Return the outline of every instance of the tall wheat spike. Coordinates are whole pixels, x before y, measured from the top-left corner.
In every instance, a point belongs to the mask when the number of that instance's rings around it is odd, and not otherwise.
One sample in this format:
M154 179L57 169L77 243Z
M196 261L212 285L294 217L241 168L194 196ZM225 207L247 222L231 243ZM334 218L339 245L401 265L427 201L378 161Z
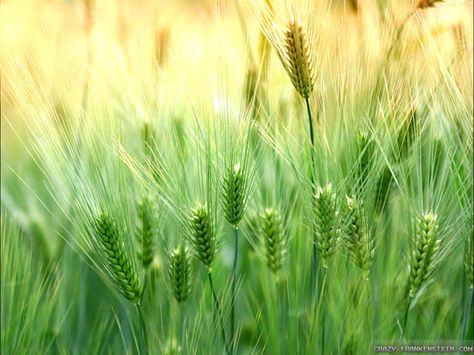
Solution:
M145 269L148 269L152 262L154 257L155 239L153 227L153 223L152 210L150 202L148 199L143 199L138 205L138 212L140 224L136 231L137 238L139 242L141 249L139 253L139 259Z
M424 213L416 219L416 226L415 235L413 239L412 249L410 255L410 265L409 284L410 286L409 297L415 297L419 290L429 278L433 271L437 254L439 250L440 240L437 234L438 229L437 216L431 213Z
M90 33L94 24L95 14L96 6L97 8L96 0L84 0L85 18L85 23L84 28L87 33Z
M418 0L415 6L416 9L425 9L430 7L434 7L438 2L444 2L444 0Z
M106 263L112 277L123 295L129 300L137 304L139 303L142 289L139 280L139 275L134 265L126 251L123 242L120 238L115 224L112 217L102 211L95 219L94 224L94 228L97 236L102 247L103 255L106 259Z
M314 242L317 246L322 257L323 267L327 268L329 258L335 253L337 245L337 224L336 195L332 189L332 185L329 184L323 188L319 187L314 198L315 226L315 238Z
M288 74L296 90L304 99L308 99L314 88L315 79L314 72L314 66L312 52L313 48L312 37L308 36L307 30L297 16L293 16L287 21L286 25L282 26L275 21L275 14L272 6L267 3L257 16L262 31L270 44L274 47L279 58L285 70Z
M367 280L369 276L369 271L374 255L374 249L373 242L370 238L368 232L368 228L366 219L364 215L364 210L361 201L354 197L347 197L347 204L349 212L349 220L348 237L347 239L349 247L349 252L352 260L364 273Z
M284 231L281 217L278 211L272 208L266 208L261 217L261 226L262 236L265 252L266 263L271 272L276 275L279 271L281 269L285 252Z
M190 219L191 233L190 241L199 260L207 267L208 271L212 271L212 263L215 257L217 246L217 241L215 233L210 214L206 206L200 204L192 210Z
M183 245L180 246L169 253L168 260L168 274L173 294L178 303L182 303L187 299L191 292L191 256L188 251L188 249Z
M314 75L312 65L312 57L308 40L306 33L302 25L296 20L290 20L284 32L284 44L285 52L283 53L282 60L284 66L295 88L302 97L306 99L311 95L314 87Z
M244 214L246 198L246 181L245 176L242 171L241 165L238 163L233 166L228 168L224 177L223 190L223 194L222 198L225 216L227 221L236 229Z

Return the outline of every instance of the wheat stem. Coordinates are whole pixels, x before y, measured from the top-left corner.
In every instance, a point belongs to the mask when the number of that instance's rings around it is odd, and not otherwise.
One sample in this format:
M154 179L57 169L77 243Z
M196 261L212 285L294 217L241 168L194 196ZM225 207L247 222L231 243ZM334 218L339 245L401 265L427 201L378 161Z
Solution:
M143 337L145 353L147 355L149 354L148 343L148 338L142 310L140 303L138 303L136 304L141 324Z
M401 329L401 339L405 339L405 336L408 324L409 313L410 303L412 303L408 299L404 313L403 321L403 325Z
M309 131L311 143L311 162L310 177L312 192L313 197L316 192L316 188L314 176L314 172L316 167L315 155L314 153L315 147L315 143L313 127L313 123L311 109L309 101L309 98L305 98L309 124ZM318 294L318 285L317 287L318 279L318 258L317 247L313 242L312 251L312 288L314 291L314 301L316 305Z
M366 307L366 311L367 333L372 335L373 338L376 339L375 335L377 328L377 316L375 307L373 305L376 303L374 294L372 291L373 287L371 287L374 282L374 277L369 280L365 279L364 285L366 290L366 300L367 298Z
M212 273L208 271L208 277L211 290L214 302L215 308L216 317L221 329L221 333L225 348L227 354L231 354L232 353L227 341L227 338L225 333L225 329L222 317L220 304L216 294L215 289L213 285Z
M181 343L184 348L185 329L185 316L184 312L181 311L181 307L177 307L177 311L178 315L177 316L178 322L178 326L181 331L178 331L177 334L177 339L181 340L180 341L180 345Z
M322 306L322 300L325 292L326 286L327 276L328 272L328 268L325 268L325 270L321 292L317 305L315 303L315 308L313 311L313 313L311 325L309 333L309 341L310 347L313 340L314 333L315 329L314 329L316 321L319 320L321 308ZM323 338L324 336L324 330L321 330L322 334ZM324 345L322 345L322 349L324 352Z
M326 319L325 314L326 316L326 312L322 312L321 329L321 354L325 354L325 337ZM323 286L320 298L321 302L319 303L322 304L323 303L325 296L325 289L326 291L327 282L328 268L326 268L325 271L324 277ZM319 314L320 310L318 310Z
M76 336L79 341L82 341L85 327L85 322L87 305L86 304L86 292L88 273L87 265L81 261L79 268L79 292L78 305L79 311L78 315L77 330Z
M473 298L473 291L474 289L471 287L468 292L468 300L466 306L466 308L464 313L464 317L462 327L462 336L461 345L464 346L467 332L467 328L470 317L470 311L472 306Z
M236 349L235 329L235 311L236 289L236 276L238 257L238 228L234 228L234 241L235 245L234 252L234 257L232 274L231 307L231 333L233 348L234 353Z
M309 125L309 129L311 145L311 156L312 166L310 172L310 177L313 191L315 192L316 187L315 185L314 172L316 167L315 154L314 156L315 144L312 114L310 105L309 100L309 98L305 98L305 101L307 110Z
M282 350L285 343L284 321L283 323L284 306L282 306L284 297L284 292L282 287L282 283L280 278L275 278L274 284L275 290L276 307L275 308L277 314L276 318L278 322L278 333L280 340L280 346Z
M326 312L323 312L321 316L322 317L321 322L321 354L325 354L324 349L325 344L324 339L326 335ZM318 319L321 312L321 306L322 306L326 289L328 274L328 270L327 267L324 273L323 285L321 289L321 296L319 297L318 314Z
M144 295L147 284L147 277L145 273L143 284L142 291L140 298L140 303L143 299Z

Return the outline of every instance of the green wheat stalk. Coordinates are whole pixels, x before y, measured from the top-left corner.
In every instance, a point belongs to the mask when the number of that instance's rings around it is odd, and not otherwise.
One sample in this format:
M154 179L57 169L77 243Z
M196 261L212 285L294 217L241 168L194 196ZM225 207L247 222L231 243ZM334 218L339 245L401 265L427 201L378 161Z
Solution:
M98 239L102 247L102 251L107 263L107 267L120 291L125 298L138 305L140 301L142 291L137 270L125 250L123 242L120 238L113 219L106 212L102 212L95 218L94 229Z
M430 212L425 212L416 218L415 225L415 232L411 246L408 285L408 298L406 302L406 307L404 316L403 331L405 333L408 325L409 311L412 306L413 301L426 284L432 275L436 264L439 253L440 240L438 234L438 230L437 215Z
M314 242L322 258L322 264L324 268L327 268L329 259L336 251L338 245L337 224L336 194L333 192L332 185L328 184L323 188L319 187L314 197L315 233L315 238Z
M127 255L123 241L120 237L113 219L111 216L104 212L100 212L96 217L94 221L94 229L97 237L102 248L102 254L105 259L107 269L124 297L135 304L139 315L143 333L145 353L148 354L148 339L142 311L140 304L143 290L139 280L139 275L134 264L129 255Z
M190 220L191 236L189 239L194 249L197 258L203 263L207 270L208 278L214 302L216 317L220 325L222 338L227 354L231 354L231 349L227 340L221 307L214 287L212 275L212 264L215 258L217 249L217 239L212 218L206 206L199 203L191 212Z
M231 337L235 343L235 312L236 290L237 277L236 277L238 257L238 244L239 224L244 214L247 197L247 181L240 163L238 163L226 169L226 173L224 177L222 198L225 217L228 223L231 224L234 230L234 256L232 272L231 297Z
M261 216L261 234L264 247L264 252L266 264L269 270L276 276L278 276L279 272L282 267L284 258L286 251L286 245L284 237L284 229L282 219L280 214L275 208L266 208Z
M464 254L464 264L468 289L468 299L466 303L466 308L464 314L462 328L462 335L461 344L464 345L466 337L468 324L470 317L470 313L472 306L473 299L474 277L474 268L473 237L469 235L468 239Z

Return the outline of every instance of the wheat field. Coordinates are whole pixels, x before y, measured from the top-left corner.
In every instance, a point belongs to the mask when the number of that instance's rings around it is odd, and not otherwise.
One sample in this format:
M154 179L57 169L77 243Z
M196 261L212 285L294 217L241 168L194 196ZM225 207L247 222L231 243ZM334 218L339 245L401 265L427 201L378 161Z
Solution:
M4 0L0 3L1 141L1 354L366 354L393 350L399 353L474 353L473 288L473 5L472 0L134 0Z

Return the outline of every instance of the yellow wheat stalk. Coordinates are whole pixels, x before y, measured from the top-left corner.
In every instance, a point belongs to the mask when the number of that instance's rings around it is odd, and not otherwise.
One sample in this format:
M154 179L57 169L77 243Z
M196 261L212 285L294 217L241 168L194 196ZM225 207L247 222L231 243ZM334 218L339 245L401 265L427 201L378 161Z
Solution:
M301 96L306 99L312 94L315 82L313 54L313 34L312 27L298 16L294 11L281 21L277 19L273 7L266 5L262 8L257 8L257 18L262 32L275 50L285 70L289 76L294 87Z

